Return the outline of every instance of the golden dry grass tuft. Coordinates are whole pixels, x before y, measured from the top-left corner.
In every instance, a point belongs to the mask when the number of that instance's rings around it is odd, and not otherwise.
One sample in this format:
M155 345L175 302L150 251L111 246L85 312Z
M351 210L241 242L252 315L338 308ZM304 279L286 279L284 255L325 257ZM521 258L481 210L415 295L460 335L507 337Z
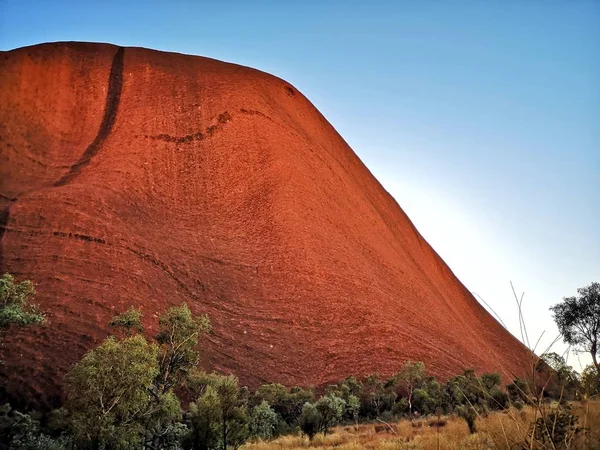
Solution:
M574 449L579 450L600 450L600 399L586 402L577 402L572 404L572 411L579 419L579 427L584 428L568 446L564 447L538 443L531 443L530 437L532 424L539 415L535 408L527 407L520 410L512 408L506 411L489 413L486 417L481 416L476 420L477 432L471 435L465 421L455 416L443 417L443 426L435 427L437 420L424 418L412 421L404 420L392 425L392 429L380 424L363 424L354 426L336 427L328 436L317 435L311 443L306 437L297 435L285 436L269 442L260 442L245 444L243 450L292 450L296 449L341 450L367 449L378 450L517 450L523 449L542 450Z

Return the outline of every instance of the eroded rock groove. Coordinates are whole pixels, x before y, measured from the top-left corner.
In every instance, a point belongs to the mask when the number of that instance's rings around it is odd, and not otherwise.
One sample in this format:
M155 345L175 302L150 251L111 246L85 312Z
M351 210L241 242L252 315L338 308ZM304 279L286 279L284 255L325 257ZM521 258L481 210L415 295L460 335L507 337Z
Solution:
M71 166L68 172L53 184L55 186L62 186L68 183L80 173L81 169L88 165L93 157L98 153L107 137L109 136L116 120L121 96L123 76L124 54L124 47L119 47L113 59L108 82L108 89L103 119L96 136L77 162Z

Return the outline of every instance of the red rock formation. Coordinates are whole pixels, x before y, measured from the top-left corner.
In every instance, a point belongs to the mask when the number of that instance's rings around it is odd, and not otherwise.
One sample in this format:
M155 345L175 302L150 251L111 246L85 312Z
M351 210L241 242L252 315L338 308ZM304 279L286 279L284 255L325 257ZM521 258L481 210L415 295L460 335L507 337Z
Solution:
M483 309L418 232L392 197L385 191L330 124L301 93L285 81L256 70L201 57L98 44L58 43L24 48L0 54L0 269L37 283L37 302L49 314L50 326L17 331L6 338L0 377L7 395L18 393L46 405L59 391L60 379L73 362L107 335L107 321L133 304L142 308L148 323L168 307L185 301L196 311L210 314L214 330L206 343L204 365L237 373L243 382L253 385L264 381L317 385L353 374L396 372L406 359L425 361L431 373L445 378L471 366L479 371L520 372L530 353Z

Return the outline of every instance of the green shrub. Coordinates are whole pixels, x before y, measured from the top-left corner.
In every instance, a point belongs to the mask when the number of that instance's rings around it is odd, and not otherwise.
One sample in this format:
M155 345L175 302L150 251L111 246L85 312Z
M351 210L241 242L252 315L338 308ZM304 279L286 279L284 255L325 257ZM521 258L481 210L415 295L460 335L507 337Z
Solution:
M497 386L496 386L491 389L489 394L490 396L488 400L489 407L492 409L499 410L506 409L509 404L509 397L507 393Z
M343 419L352 421L357 423L360 409L360 401L358 397L354 395L349 395L344 399L345 403L345 408L344 412Z
M250 400L250 406L258 406L262 401L266 401L271 407L288 426L288 430L298 425L298 423L304 404L308 402L312 403L314 399L314 392L310 390L295 386L289 389L280 384L267 384L259 387ZM282 424L279 428L285 428ZM276 435L280 434L276 431Z
M392 413L396 416L400 416L408 414L409 410L409 407L408 402L406 398L402 397L399 401L395 403L392 409Z
M320 398L315 404L316 409L320 413L321 419L319 427L319 431L326 435L329 431L330 428L338 424L341 420L345 410L346 404L344 400L334 395L328 395Z
M476 423L477 413L475 409L471 406L461 405L456 410L459 417L463 418L466 422L468 426L470 433L476 433Z
M319 431L321 420L321 416L315 405L307 402L304 406L300 418L300 427L303 433L308 436L311 441Z
M435 402L430 396L426 389L415 389L413 395L413 411L418 413L422 415L426 415L434 412L436 407Z
M277 414L264 399L260 404L254 407L250 416L249 425L250 432L252 436L264 440L268 440L273 437L279 418Z
M10 449L13 450L66 450L71 447L68 438L59 438L55 439L43 433L41 430L39 421L35 419L30 415L19 412L12 409L8 403L0 407L0 450Z
M578 425L578 418L573 414L568 406L566 407L560 407L547 414L537 419L533 426L533 431L532 435L535 442L544 445L544 448L563 449L570 449L575 438L582 430Z
M530 391L529 386L525 380L519 379L515 379L511 384L507 385L507 390L510 402L514 404L515 402L519 402L525 404L530 403Z
M482 387L485 391L490 392L494 388L500 386L501 380L501 376L497 373L484 373L480 378Z

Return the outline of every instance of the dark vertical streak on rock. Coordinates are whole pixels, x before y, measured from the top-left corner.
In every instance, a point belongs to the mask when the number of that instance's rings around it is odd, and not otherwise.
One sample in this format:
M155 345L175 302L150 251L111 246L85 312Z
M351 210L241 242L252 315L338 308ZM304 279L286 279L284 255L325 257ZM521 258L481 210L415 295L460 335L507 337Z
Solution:
M108 82L108 89L104 111L104 116L98 131L94 139L76 163L72 165L68 171L52 184L53 187L63 186L73 180L100 150L104 142L111 132L116 120L122 90L124 58L124 47L119 47L114 55L111 66ZM4 255L3 240L9 221L11 208L18 199L16 198L9 198L3 195L1 195L9 201L0 211L0 275L7 269L4 264Z
M124 52L124 47L119 47L113 59L108 82L108 89L103 119L97 134L93 141L87 148L78 161L57 181L52 186L62 186L68 183L80 173L81 169L88 165L93 157L99 152L105 140L110 134L116 120L121 95L123 78Z
M0 277L4 273L5 267L4 268L3 247L3 240L6 229L10 216L10 210L12 205L17 199L10 199L6 205L6 206L0 209Z

